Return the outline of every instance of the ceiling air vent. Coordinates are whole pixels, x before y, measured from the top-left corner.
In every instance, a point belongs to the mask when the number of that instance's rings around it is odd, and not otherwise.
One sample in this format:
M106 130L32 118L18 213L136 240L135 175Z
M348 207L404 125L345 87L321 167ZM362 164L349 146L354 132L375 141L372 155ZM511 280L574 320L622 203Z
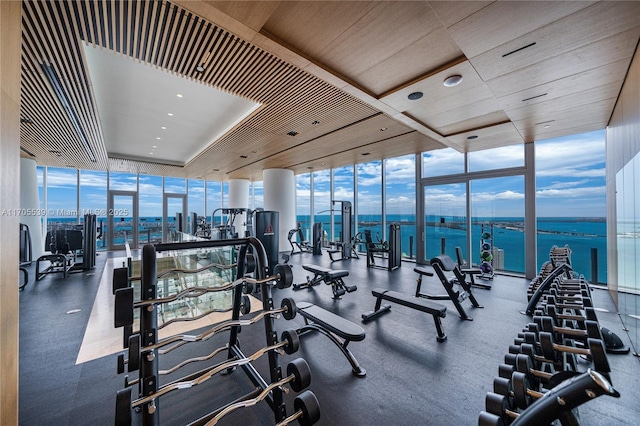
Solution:
M502 55L503 58L520 51L533 46L537 43L535 42L533 42L529 44Z

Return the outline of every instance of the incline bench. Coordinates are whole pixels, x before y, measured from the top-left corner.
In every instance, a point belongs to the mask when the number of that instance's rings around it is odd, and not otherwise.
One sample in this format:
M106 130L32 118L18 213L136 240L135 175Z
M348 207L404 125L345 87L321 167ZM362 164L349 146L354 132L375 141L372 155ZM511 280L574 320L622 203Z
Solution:
M317 331L326 336L339 347L351 365L353 374L359 377L364 377L367 371L361 367L347 346L350 341L362 341L365 337L365 331L360 326L349 321L331 312L312 304L305 302L301 302L297 304L297 311L305 320L305 325L301 328L297 330L298 335L302 335L312 331Z
M357 290L357 286L348 286L343 282L342 278L348 276L349 272L346 270L335 270L317 265L307 264L303 264L302 267L306 270L314 273L314 277L311 279L307 276L307 282L299 284L293 284L293 290L298 290L304 288L310 288L322 282L324 282L332 287L333 297L334 299L338 299L347 292L352 292Z
M446 306L438 303L393 291L378 288L374 288L371 293L377 298L374 310L362 315L363 322L367 322L377 317L386 312L390 311L391 305L388 304L381 306L382 300L386 300L392 302L417 310L430 314L433 316L438 336L437 337L438 342L444 342L447 337L443 330L440 318L446 317Z

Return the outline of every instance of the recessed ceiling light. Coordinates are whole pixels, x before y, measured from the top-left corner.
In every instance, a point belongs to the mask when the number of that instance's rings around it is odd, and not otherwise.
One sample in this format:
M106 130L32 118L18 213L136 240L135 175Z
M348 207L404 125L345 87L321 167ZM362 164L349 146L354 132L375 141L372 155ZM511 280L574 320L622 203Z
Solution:
M164 126L162 126L161 129L165 130L168 129Z
M313 168L314 167L308 166L307 169L312 170Z
M382 127L381 129L380 127L380 131L385 131L388 129L386 127Z
M172 116L175 114L171 113L168 113L168 116Z
M291 130L293 131L289 131L287 134L287 135L292 136L292 137L297 135L298 133L298 132Z
M245 155L241 155L240 158L245 159L249 157Z
M443 83L445 87L452 87L456 86L462 82L463 78L461 75L451 75L445 79Z
M312 122L312 125L316 126L320 124L321 123L317 120L316 120Z
M469 140L477 139L479 137L476 135L471 135L466 138Z
M411 100L417 100L421 98L422 98L423 94L422 92L413 92L408 95L408 99Z
M182 94L178 93L176 96L180 98L184 97L183 96Z
M213 169L214 172L218 172L220 170L218 169Z
M153 145L152 148L154 148L154 149L158 147L155 145Z
M543 127L545 128L550 128L550 124L549 126L548 124Z
M200 73L204 72L205 70L204 66L200 65L199 64L196 68L196 71Z
M368 152L364 152L366 153L363 153L360 155L367 156L371 154Z
M153 155L153 152L149 152L150 155Z
M156 140L161 140L161 138L160 137L156 137Z

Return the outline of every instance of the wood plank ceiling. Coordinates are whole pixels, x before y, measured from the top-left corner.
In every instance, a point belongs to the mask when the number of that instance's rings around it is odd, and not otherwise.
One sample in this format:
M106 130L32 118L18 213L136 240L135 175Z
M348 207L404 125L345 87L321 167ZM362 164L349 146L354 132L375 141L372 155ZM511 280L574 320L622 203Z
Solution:
M264 168L289 168L299 173L448 147L462 151L479 150L600 129L606 126L640 36L640 2L570 2L502 1L492 2L270 1L260 2L128 0L89 0L81 1L23 1L21 153L44 165L224 180L235 177L261 181ZM90 78L82 52L82 43L110 50L171 73L263 104L259 111L212 144L185 166L108 157ZM454 73L464 76L461 84L452 88L443 87L443 80ZM423 92L422 99L411 101L406 97L412 92ZM51 84L46 74L58 76L59 88Z

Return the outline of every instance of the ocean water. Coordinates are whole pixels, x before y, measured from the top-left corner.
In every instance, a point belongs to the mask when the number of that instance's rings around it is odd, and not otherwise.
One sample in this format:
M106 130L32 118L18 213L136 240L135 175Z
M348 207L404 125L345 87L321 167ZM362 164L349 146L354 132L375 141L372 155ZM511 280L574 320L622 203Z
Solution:
M426 247L426 257L431 258L442 253L443 244L445 253L455 259L455 246L463 248L463 256L474 264L481 264L481 236L485 230L491 234L489 241L495 250L500 250L503 257L503 270L518 273L524 273L525 263L524 219L508 217L499 218L472 218L472 252L470 257L466 250L466 218L434 217L426 216L425 221ZM549 257L549 251L554 245L560 247L568 245L572 252L571 259L573 269L592 282L592 248L597 254L597 282L606 283L607 275L606 242L606 218L537 218L538 270ZM417 241L415 223L415 216L403 215L388 215L386 223L400 223L403 257L415 257ZM361 216L358 220L358 230L370 229L373 235L383 235L381 216ZM307 238L311 240L311 233L309 229L310 217L302 215L297 217ZM323 228L330 237L330 215L315 215L315 221L323 222ZM335 238L339 238L340 226L340 215L335 215L334 220Z

